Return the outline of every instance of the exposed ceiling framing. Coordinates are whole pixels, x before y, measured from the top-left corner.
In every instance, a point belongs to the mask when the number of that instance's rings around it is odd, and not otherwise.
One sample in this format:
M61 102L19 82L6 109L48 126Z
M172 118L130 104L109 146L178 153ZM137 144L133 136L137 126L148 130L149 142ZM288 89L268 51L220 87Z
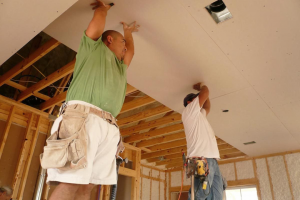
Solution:
M181 119L181 114L178 113L156 101L156 100L140 91L128 84L127 87L125 102L117 119L120 127L120 132L124 139L124 142L132 144L141 149L142 149L142 162L164 168L173 168L183 165L181 160L182 152L186 152L186 142L184 128ZM74 70L75 59L60 68L56 71L48 75L43 79L28 87L16 82L14 78L32 65L48 53L56 48L61 43L51 38L50 40L37 49L26 58L16 65L12 67L0 77L0 86L4 85L8 85L22 91L14 97L16 101L21 102L30 96L34 96L44 100L37 108L45 113L52 113L55 106L60 106L66 99L67 90L64 89L71 78ZM245 157L245 154L217 137L217 141L220 153L222 159ZM57 82L60 81L55 94L51 97L39 92L43 89Z

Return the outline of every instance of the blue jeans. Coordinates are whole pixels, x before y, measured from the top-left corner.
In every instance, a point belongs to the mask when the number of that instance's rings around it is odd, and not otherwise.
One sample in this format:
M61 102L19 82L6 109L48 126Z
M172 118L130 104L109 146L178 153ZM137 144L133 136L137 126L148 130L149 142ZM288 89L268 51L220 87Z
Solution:
M200 179L199 178L195 178L194 184L195 196L195 200L222 200L223 198L223 182L220 170L218 164L216 160L211 158L207 158L207 160L210 172L208 176L208 184L206 190L202 190L202 183L200 183ZM189 196L188 200L190 200L191 196L191 188L189 191ZM197 192L197 188L199 188L198 190Z

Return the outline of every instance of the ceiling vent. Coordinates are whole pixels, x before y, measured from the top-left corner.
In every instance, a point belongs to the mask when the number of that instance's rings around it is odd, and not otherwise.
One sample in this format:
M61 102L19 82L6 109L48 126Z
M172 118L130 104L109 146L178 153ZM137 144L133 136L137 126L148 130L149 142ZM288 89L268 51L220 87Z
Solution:
M222 0L218 0L209 5L205 7L217 24L218 23L219 23L232 18L232 16L230 12L227 8L225 4Z
M255 141L251 141L251 142L242 143L245 145L255 144L256 142Z

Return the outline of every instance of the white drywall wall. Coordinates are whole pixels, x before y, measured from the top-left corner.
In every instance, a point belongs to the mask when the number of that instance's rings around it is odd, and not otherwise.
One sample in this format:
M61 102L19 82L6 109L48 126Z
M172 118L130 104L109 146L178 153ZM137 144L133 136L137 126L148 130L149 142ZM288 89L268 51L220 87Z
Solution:
M154 180L152 180L151 195L151 200L158 200L160 196L159 187L160 189L159 185L159 182Z
M255 178L253 166L252 160L247 160L249 161L236 162L237 178L238 180L247 179Z
M160 200L165 200L165 184L161 182L160 183L160 193L159 191L160 195Z
M233 163L229 163L227 164L219 165L219 167L223 177L226 177L224 178L228 181L231 181L236 180L234 169L234 165Z
M257 168L257 177L259 181L260 186L261 196L262 200L272 200L272 193L270 185L270 181L268 175L268 171L267 167L266 160L265 158L260 158L262 159L257 159L255 160Z
M275 200L291 200L292 198L290 190L288 181L287 174L283 158L283 156L278 156L274 157L271 157L267 158L268 163L270 171L270 174L272 182L274 195Z
M142 174L147 176L151 176L150 171L151 173L151 169L146 167L142 167Z
M143 177L142 184L142 198L140 199L145 200L150 200L150 186L151 182L150 179L144 178Z
M159 171L157 170L152 169L152 177L157 178L159 178Z
M175 172L171 172L171 187L174 187L181 186L181 171L173 171Z
M296 154L291 154L285 155L288 168L289 176L291 181L291 185L292 187L293 193L295 200L300 200L300 167L299 169L300 163L300 153L294 153Z

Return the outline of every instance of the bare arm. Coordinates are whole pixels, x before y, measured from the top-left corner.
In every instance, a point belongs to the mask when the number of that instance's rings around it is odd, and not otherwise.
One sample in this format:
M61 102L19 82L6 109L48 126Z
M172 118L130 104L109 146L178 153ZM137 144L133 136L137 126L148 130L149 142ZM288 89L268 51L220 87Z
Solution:
M209 96L209 90L207 86L205 85L201 86L201 83L198 83L193 86L194 89L199 91L200 92L198 97L199 99L199 103L201 108L203 107L205 102L208 100Z
M203 109L207 110L206 111L206 115L208 115L210 111L211 104L210 103L210 99L208 98L205 102L203 106Z
M134 42L132 34L132 32L137 32L139 27L139 25L136 25L136 22L129 26L125 23L124 22L120 22L123 24L124 34L124 38L126 41L126 49L127 49L126 53L124 57L124 64L125 64L129 67L130 64L133 58L134 54Z
M107 12L111 7L114 4L107 5L102 2L103 1L97 0L97 2L90 4L93 6L94 14L94 15L86 31L86 35L90 38L97 41L102 34L104 30Z

